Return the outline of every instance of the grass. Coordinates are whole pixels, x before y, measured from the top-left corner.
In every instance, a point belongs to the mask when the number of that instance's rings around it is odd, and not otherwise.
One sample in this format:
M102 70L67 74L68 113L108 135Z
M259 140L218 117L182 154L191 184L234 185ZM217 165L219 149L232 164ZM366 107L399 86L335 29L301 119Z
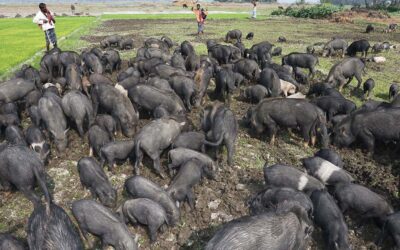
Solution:
M6 73L11 68L12 68L31 57L38 51L45 48L44 34L38 27L37 25L33 23L31 18L20 18L18 19L12 18L10 19L0 19L0 31L1 35L0 48L0 77ZM63 37L67 36L79 28L89 24L96 19L93 17L58 17L56 27L57 36L59 40Z

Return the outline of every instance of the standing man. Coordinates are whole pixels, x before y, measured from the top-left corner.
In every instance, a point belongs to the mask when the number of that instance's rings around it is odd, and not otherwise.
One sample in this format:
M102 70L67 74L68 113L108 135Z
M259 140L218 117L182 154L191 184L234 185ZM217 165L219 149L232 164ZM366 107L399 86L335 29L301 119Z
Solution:
M204 28L205 20L208 14L207 8L206 10L202 9L201 8L200 4L197 4L195 10L192 6L192 10L196 17L196 18L198 25L198 30L197 35L205 33L203 32Z
M47 51L49 51L50 46L50 42L53 46L53 47L57 47L57 40L55 32L55 23L54 14L48 10L45 3L40 3L39 6L39 10L33 20L34 23L38 24L39 27L43 30L45 34L46 44Z
M253 5L252 18L254 18L255 20L256 16L256 1L254 0L252 2Z

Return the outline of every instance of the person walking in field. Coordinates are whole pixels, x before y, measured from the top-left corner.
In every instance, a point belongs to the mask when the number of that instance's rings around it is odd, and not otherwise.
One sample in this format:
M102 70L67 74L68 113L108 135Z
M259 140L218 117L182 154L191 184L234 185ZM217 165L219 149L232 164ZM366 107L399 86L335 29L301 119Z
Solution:
M208 14L207 8L205 11L203 8L201 8L200 4L197 4L195 10L192 6L192 10L196 17L196 18L198 25L198 30L197 35L205 33L204 32L204 28L205 20Z
M257 6L256 1L252 1L253 6L252 17L253 18L255 19L256 17L256 9L257 7L256 8L256 4Z
M44 3L40 3L39 6L39 10L33 19L33 22L37 24L43 30L45 34L47 52L50 48L50 43L54 46L52 47L57 47L57 39L55 31L55 23L54 14L48 10L46 4Z

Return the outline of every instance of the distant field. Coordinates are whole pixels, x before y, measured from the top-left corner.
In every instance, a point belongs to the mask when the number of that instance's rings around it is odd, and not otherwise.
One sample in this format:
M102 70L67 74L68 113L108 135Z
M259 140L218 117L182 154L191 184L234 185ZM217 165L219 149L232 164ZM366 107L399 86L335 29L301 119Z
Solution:
M45 48L44 34L38 27L37 25L33 23L31 18L15 18L11 19L0 19L0 32L1 36L0 45L0 77L11 68L26 60L34 55L38 51ZM56 32L59 39L68 35L80 27L84 26L94 21L95 17L57 17Z
M189 14L184 13L182 14L106 14L102 16L102 19L106 20L113 19L187 19L194 18L194 14L188 13ZM244 19L249 18L250 15L246 13L224 13L212 14L210 13L207 18L209 20L216 19L214 20L223 19ZM260 15L259 18L266 18L266 15Z

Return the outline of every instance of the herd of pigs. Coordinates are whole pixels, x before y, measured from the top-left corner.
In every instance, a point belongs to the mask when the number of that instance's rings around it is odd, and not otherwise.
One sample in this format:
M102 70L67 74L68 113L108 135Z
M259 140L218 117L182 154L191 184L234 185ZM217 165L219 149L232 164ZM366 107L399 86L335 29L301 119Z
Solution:
M133 49L133 41L117 35L106 37L98 47L85 50L80 54L55 48L43 55L39 70L25 64L12 79L0 84L0 123L4 140L0 147L0 186L2 191L18 190L35 205L27 226L27 241L30 249L84 249L83 237L92 248L87 236L91 234L99 238L102 245L126 250L138 248L137 238L128 230L127 223L147 226L151 243L157 241L157 233L166 226L173 227L180 223L180 204L186 201L191 209L195 209L196 199L193 189L204 177L213 180L223 168L234 166L235 146L239 123L230 106L231 95L239 92L241 99L256 104L247 111L240 124L249 128L256 138L267 132L272 144L279 128L299 131L306 147L310 145L322 148L312 157L302 159L304 170L280 164L270 166L266 163L263 169L266 187L247 202L251 214L224 224L207 243L205 249L307 249L314 227L320 227L323 233L326 249L351 249L343 213L351 213L352 219L371 220L383 233L374 240L378 245L392 237L393 247L400 248L400 213L396 213L386 199L360 184L345 170L345 166L339 155L329 147L330 143L344 148L353 144L364 147L373 155L377 142L390 143L400 141L400 98L397 94L398 86L392 83L389 92L389 102L367 100L375 85L373 79L368 79L363 85L365 103L359 108L340 93L355 77L360 89L367 60L378 62L373 58L367 58L370 47L368 40L359 40L348 45L347 41L336 37L322 46L318 55L318 44L309 46L306 53L292 53L282 57L282 65L272 63L271 56L280 56L283 50L264 40L247 49L241 42L242 34L240 30L231 30L225 37L226 42L232 42L234 46L219 44L213 40L207 40L208 55L197 55L190 42L175 43L167 37L147 39L137 51L137 56L129 61L129 67L122 71L120 53L114 48ZM54 203L46 183L45 167L53 149L63 153L68 146L68 127L76 129L82 139L87 134L91 156L82 157L77 164L81 185L89 190L93 199L73 200L71 210L79 228L77 228L65 211ZM128 161L133 165L133 175L126 179L124 188L130 198L117 205L117 192L112 186L103 169L104 164L112 174L117 163ZM315 79L318 57L318 56L349 56L333 66L326 79ZM139 174L145 154L153 161L153 172L163 178L171 178L170 184L166 189ZM0 249L26 249L13 235L3 233L0 237ZM201 128L194 128L188 115L194 107L202 109ZM373 45L374 54L393 48L389 43ZM165 151L168 156L168 169L162 169L160 158ZM30 117L30 126L23 132L21 125L21 118ZM37 184L44 194L45 202L34 191ZM139 118L152 120L139 129ZM226 146L227 164L223 163L221 152ZM118 74L117 84L107 77L114 73ZM119 131L127 138L123 140L114 139ZM214 92L208 91L210 82L215 82ZM245 39L251 40L254 34L250 32ZM280 37L278 42L286 42L285 37ZM215 101L206 105L206 99ZM364 58L355 57L361 52Z

